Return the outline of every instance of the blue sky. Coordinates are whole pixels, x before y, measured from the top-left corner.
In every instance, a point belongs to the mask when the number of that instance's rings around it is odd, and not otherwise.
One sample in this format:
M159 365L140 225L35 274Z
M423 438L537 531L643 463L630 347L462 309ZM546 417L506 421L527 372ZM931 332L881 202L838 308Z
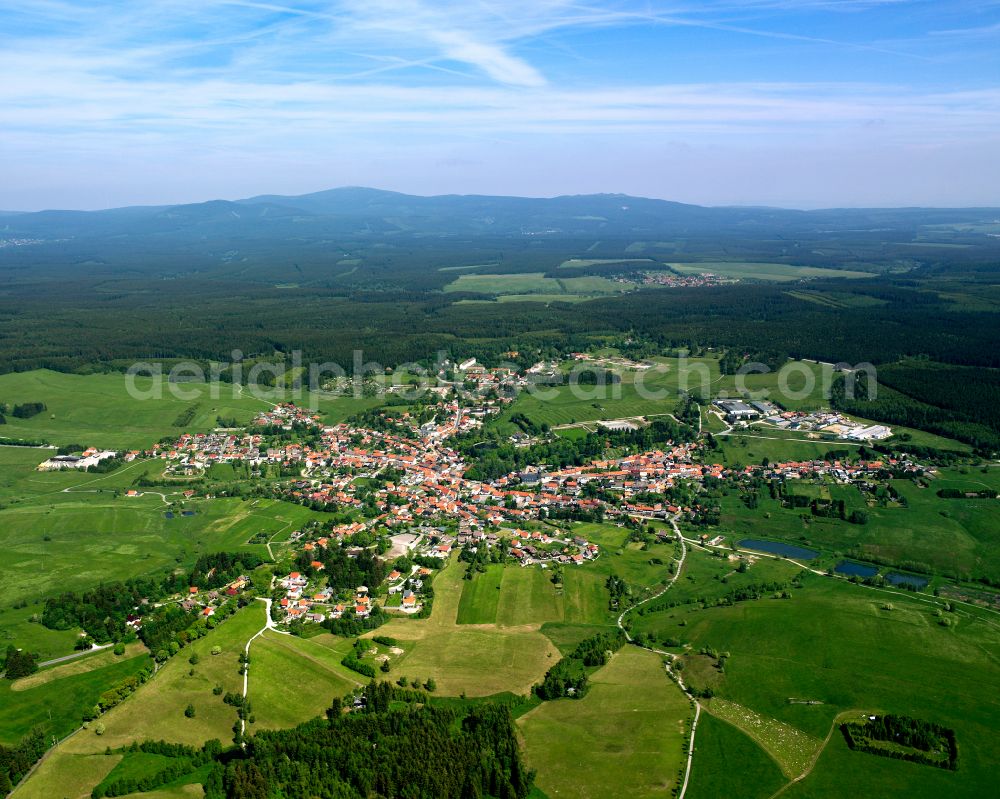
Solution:
M763 204L802 207L878 205L1000 205L1000 0L708 0L704 2L562 2L558 0L230 0L0 1L0 209L89 208L313 191L340 185L366 185L415 193L497 193L527 195L622 192L707 204Z

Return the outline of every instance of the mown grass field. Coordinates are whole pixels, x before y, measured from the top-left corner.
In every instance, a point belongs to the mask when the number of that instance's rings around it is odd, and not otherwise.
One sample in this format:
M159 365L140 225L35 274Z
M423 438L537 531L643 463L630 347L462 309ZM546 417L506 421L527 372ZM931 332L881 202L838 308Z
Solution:
M608 607L609 596L605 583L610 574L619 575L637 590L661 586L669 576L666 565L672 556L672 545L653 544L647 552L627 542L627 531L615 525L578 523L572 526L572 532L602 546L602 553L596 560L580 565L567 565L563 568L561 584L553 583L553 569L538 566L490 565L486 573L478 574L470 581L460 581L458 588L461 594L457 618L459 624L495 625L501 628L517 628L559 625L591 627L612 625L617 614ZM661 559L661 564L652 563L653 558Z
M375 633L395 637L406 652L392 664L392 679L401 675L422 681L434 676L439 694L481 696L508 691L525 694L558 657L558 649L538 630L539 622L517 628L501 629L491 624L457 624L461 599L464 567L454 559L434 580L435 597L431 616L427 619L394 619Z
M645 258L621 258L617 259L611 258L599 259L573 258L560 263L559 268L563 269L580 268L598 265L620 264L641 265L655 266L657 262L651 259Z
M161 436L186 430L207 430L216 425L216 416L233 417L248 422L255 413L268 407L264 402L234 393L232 385L186 384L180 389L191 395L190 399L176 397L164 386L160 398L133 399L128 393L126 378L121 374L76 375L38 370L0 375L0 395L9 403L41 401L48 408L31 419L17 419L11 416L0 431L0 435L11 438L45 439L57 444L77 443L114 448L136 448L152 444ZM153 383L149 378L138 378L135 385L144 391L150 391ZM180 428L173 424L193 407L190 422Z
M333 649L314 639L304 639L269 631L255 640L251 646L251 663L249 691L255 722L249 729L290 727L322 714L330 705L333 697L341 697L362 683L366 678L343 667L339 662L350 646L349 639L333 639L337 646Z
M822 740L775 719L763 716L748 708L724 699L718 698L707 701L706 705L710 713L740 729L750 737L773 758L788 779L794 779L806 771L822 746Z
M537 770L536 784L549 796L598 797L618 796L653 797L667 796L676 784L685 757L682 751L689 716L694 715L689 702L666 675L659 655L627 646L612 657L610 662L591 676L591 687L584 699L547 701L518 719L528 765Z
M702 712L697 728L695 754L687 795L688 799L715 799L738 796L744 799L766 799L779 790L786 781L776 763L750 738L739 729L709 713Z
M43 662L72 652L78 638L78 631L74 630L57 631L46 628L38 621L30 621L34 617L40 617L42 607L40 603L17 609L9 607L0 608L0 646L5 650L8 645L12 644L39 655L39 660Z
M838 309L848 308L880 306L886 304L886 301L876 297L860 294L845 292L821 291L802 289L784 292L789 296L808 302Z
M77 663L72 670L57 666L39 672L23 681L0 680L0 744L14 744L37 726L59 739L79 726L83 713L93 707L102 693L115 683L139 672L149 661L146 655L129 656L104 658L87 670L79 671L81 664ZM54 672L58 669L63 670L58 679L49 679L48 671Z
M79 657L43 668L31 675L14 681L11 687L14 692L18 692L28 690L69 677L82 674L141 655L150 654L143 643L136 641L125 646L125 652L121 655L116 655L111 647L83 655Z
M58 493L12 505L0 511L0 546L6 554L7 577L0 588L0 603L7 607L23 597L32 600L65 590L79 589L193 562L200 553L246 549L267 557L266 546L246 543L257 532L275 533L294 529L316 514L298 505L265 499L245 501L228 498L189 501L184 504L195 515L166 518L160 496L126 497L108 490L103 493ZM0 614L0 627L7 618Z
M503 427L503 423L514 413L522 413L538 425L545 423L551 426L643 416L652 416L673 413L681 390L712 392L721 379L717 358L681 359L674 358L655 358L656 366L646 370L622 370L620 383L597 386L579 385L539 386L521 393L514 403L500 415L501 428L516 432L515 426Z
M568 298L589 298L623 293L633 288L633 285L594 276L556 278L546 277L543 272L531 273L492 274L484 273L462 273L455 280L444 287L445 292L466 292L501 296L512 295L524 300L534 300L536 295L564 301Z
M778 282L788 282L805 278L860 278L873 277L872 273L856 271L773 263L712 261L695 263L668 263L670 268L682 274L699 274L708 272L725 277Z
M833 734L808 777L788 791L788 795L818 797L860 794L921 797L982 795L991 791L1000 721L1000 700L987 687L1000 681L1000 628L994 620L949 613L950 626L941 626L932 605L901 593L892 594L811 575L790 599L764 599L705 609L698 605L678 607L635 618L635 629L682 639L695 651L705 646L730 653L724 673L715 688L716 695L820 740L826 740L839 713L851 710L895 712L933 721L956 730L962 761L955 773L848 751L841 736ZM822 704L792 704L788 699L811 700Z
M457 624L489 624L495 622L505 568L502 564L490 564L484 573L478 574L470 581L464 581L457 617Z

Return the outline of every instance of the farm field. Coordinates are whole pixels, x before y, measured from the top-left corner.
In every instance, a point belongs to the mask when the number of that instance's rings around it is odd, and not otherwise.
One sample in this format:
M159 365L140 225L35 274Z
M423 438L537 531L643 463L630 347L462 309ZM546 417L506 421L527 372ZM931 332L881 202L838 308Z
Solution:
M673 413L681 389L699 390L703 384L711 390L720 378L717 358L705 358L680 360L675 358L657 358L655 368L639 371L622 370L620 383L601 386L540 386L530 392L524 392L500 417L501 424L515 413L522 413L537 424L547 423L551 427L576 423Z
M4 650L10 643L37 654L42 662L71 653L78 639L78 630L50 630L31 618L42 611L41 602L21 608L16 608L4 605L0 611L0 645Z
M631 289L630 285L600 277L590 276L555 278L546 277L543 272L535 273L516 273L506 274L464 273L443 288L447 292L467 292L497 295L540 295L555 296L559 295L589 297L603 296L623 293Z
M787 793L797 796L841 796L868 791L879 784L883 795L906 796L978 795L987 790L996 753L994 732L1000 719L1000 702L982 687L1000 680L1000 632L994 622L961 613L949 615L950 626L941 626L932 604L901 593L888 593L810 575L790 599L763 599L701 610L699 605L679 607L635 618L635 630L682 639L695 651L707 646L730 655L714 689L717 696L748 708L764 719L774 719L826 744L812 773ZM839 713L858 710L901 713L955 728L963 760L957 773L847 751L840 734L829 735ZM789 699L808 700L819 704L792 704Z
M789 296L805 301L833 308L846 308L869 307L885 305L887 301L871 296L844 292L820 291L802 289L784 292Z
M596 627L614 624L615 614L609 608L605 581L610 574L620 575L637 590L661 585L668 575L666 564L671 557L672 546L654 544L645 552L632 545L626 545L627 532L616 525L585 523L572 525L572 533L599 544L603 551L597 559L579 566L564 566L561 586L552 582L552 569L543 569L538 566L490 565L486 573L478 574L470 581L460 581L458 589L461 593L458 615L458 624L495 625L499 628L523 628L554 625ZM650 563L656 557L661 563Z
M685 760L682 749L692 711L689 701L666 676L659 655L627 646L614 655L608 664L591 675L591 687L584 699L546 701L517 720L525 743L526 758L530 767L537 769L536 783L548 796L569 795L582 798L615 796L650 797L669 795Z
M806 278L860 278L873 277L872 273L867 272L773 263L712 261L693 263L671 263L667 264L671 269L682 274L698 274L709 272L720 276L756 280L780 282L789 282Z
M374 633L396 638L405 652L393 665L393 676L404 675L411 679L434 677L441 695L485 696L505 691L526 694L558 656L558 652L549 640L538 631L538 623L518 629L499 630L496 625L458 624L458 614L461 601L464 567L454 559L434 580L435 598L431 616L426 619L394 619Z
M478 574L470 581L463 581L457 619L457 624L490 624L496 621L497 610L501 589L501 585L506 569L503 564L489 564L484 573Z
M637 265L635 264L654 266L657 262L652 259L646 258L629 258L597 258L593 259L581 258L575 258L569 259L561 263L558 267L563 269L587 267L591 266L613 264L624 264Z
M100 655L90 657L101 659L96 663L86 664L94 667L80 671L81 661L73 662L74 669L56 665L19 681L0 680L0 744L13 745L38 726L47 734L60 739L78 726L83 713L93 707L102 693L116 683L139 672L150 660L143 654L115 657L108 651L108 658ZM61 672L54 679L49 673Z
M752 738L779 766L787 779L794 779L806 771L822 746L822 741L787 724L761 715L745 707L721 698L716 698L705 703L710 713L738 728Z
M333 697L341 697L362 683L365 678L343 667L339 662L349 647L348 639L333 639L341 651L325 646L314 639L299 638L268 631L252 643L250 653L251 663L249 694L256 725L248 727L250 732L257 728L280 728L291 727L322 714L330 705ZM333 638L325 634L323 638Z
M972 499L944 501L937 496L937 482L932 482L930 488L921 488L906 480L895 480L891 484L907 504L868 507L859 491L851 486L830 486L829 490L847 504L848 509L864 508L868 516L867 524L856 525L833 518L824 518L807 515L803 520L801 509L786 508L763 492L755 510L749 510L737 495L722 496L719 501L722 509L721 531L732 534L734 539L761 534L763 514L767 514L766 537L806 546L815 546L832 553L923 565L924 570L966 579L983 576L995 579L1000 576L1000 537L996 530L996 500ZM957 473L942 470L948 485L952 485Z
M82 588L175 566L179 563L191 563L202 553L245 548L267 557L264 545L246 545L249 538L258 531L277 532L297 526L316 515L301 506L265 499L245 501L228 498L188 501L184 507L194 511L194 516L164 517L164 505L159 495L134 498L108 493L100 494L56 493L49 504L18 504L0 511L0 545L5 551L10 572L0 591L0 602L7 606L19 597L39 598L59 591ZM0 615L0 627L4 626L7 617Z
M698 723L696 738L696 753L686 798L691 799L714 799L739 796L745 799L768 799L787 782L776 763L750 738L739 729L707 712L703 712Z

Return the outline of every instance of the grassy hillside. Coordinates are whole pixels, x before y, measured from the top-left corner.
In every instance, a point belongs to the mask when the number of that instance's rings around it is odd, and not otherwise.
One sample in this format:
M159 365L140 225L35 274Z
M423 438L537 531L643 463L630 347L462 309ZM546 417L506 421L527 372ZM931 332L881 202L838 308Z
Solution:
M628 647L617 653L608 664L591 676L591 688L582 700L562 699L543 703L519 719L528 764L537 771L537 784L548 796L603 797L609 796L664 797L676 786L684 758L683 747L691 706L676 686L667 678L658 655Z
M761 599L720 607L682 606L635 618L635 628L661 639L680 639L688 682L698 689L710 680L716 695L747 709L750 713L724 714L731 722L745 719L751 735L760 727L749 719L772 720L826 743L813 771L789 793L796 796L840 796L867 791L876 783L881 794L910 796L973 795L988 791L1000 705L984 687L1000 680L1000 633L994 621L963 613L945 614L949 626L942 626L933 604L897 593L891 594L811 575L790 599ZM956 773L847 751L841 736L829 734L838 715L847 712L889 712L911 715L955 729L963 759ZM724 671L698 668L699 651L706 647L729 654ZM741 757L750 758L751 749L743 745Z

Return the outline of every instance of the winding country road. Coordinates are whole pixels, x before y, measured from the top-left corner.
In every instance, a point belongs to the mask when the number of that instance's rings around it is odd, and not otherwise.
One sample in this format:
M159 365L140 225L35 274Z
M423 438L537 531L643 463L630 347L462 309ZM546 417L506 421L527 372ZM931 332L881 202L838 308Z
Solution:
M625 635L628 642L636 643L623 624L623 618L634 609L663 595L673 587L681 572L688 552L685 539L681 533L677 524L676 515L668 519L681 547L681 555L677 562L673 575L662 590L632 605L621 612L617 620L617 625ZM678 799L684 799L689 783L693 760L695 736L701 710L700 705L687 688L679 674L672 671L667 664L667 669L687 698L694 703L695 711L695 716L693 720L683 783L678 794ZM668 657L672 661L675 656L671 653L661 650L636 644L646 650Z

